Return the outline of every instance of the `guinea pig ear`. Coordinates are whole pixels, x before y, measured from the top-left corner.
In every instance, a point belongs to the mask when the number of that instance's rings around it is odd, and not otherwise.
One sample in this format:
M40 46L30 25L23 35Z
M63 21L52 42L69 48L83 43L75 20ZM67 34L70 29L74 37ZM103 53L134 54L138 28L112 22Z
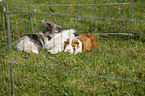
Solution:
M75 44L79 44L79 42L74 42Z
M68 44L69 42L68 41L64 41L64 44Z
M64 41L64 44L68 42L66 41Z

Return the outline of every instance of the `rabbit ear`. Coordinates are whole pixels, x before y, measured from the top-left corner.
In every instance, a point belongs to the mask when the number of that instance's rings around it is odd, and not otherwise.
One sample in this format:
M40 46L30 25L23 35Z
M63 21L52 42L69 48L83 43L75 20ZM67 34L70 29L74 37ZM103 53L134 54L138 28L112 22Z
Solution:
M56 28L54 29L56 33L57 32L60 32L63 28L61 26L55 25L57 26L53 28Z
M42 20L42 24L45 29L45 32L49 32L48 31L51 33L53 27L52 22L45 22L45 20Z
M49 22L48 21L46 28L47 26L48 31L52 32L53 28L53 25Z

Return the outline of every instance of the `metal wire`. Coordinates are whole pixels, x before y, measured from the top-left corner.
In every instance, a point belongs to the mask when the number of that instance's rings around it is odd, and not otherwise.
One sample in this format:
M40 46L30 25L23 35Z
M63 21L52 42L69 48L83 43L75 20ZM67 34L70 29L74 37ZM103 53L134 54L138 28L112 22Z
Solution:
M145 82L144 81L132 80L128 79L118 78L107 76L94 74L84 73L77 71L78 72L74 71L73 71L58 69L53 68L43 67L37 66L24 64L10 63L11 64L22 66L29 67L39 68L43 69L47 69L57 71L65 72L72 73L85 75L89 76L93 76L97 77L106 78L118 80L131 82L140 83L144 84Z
M105 95L104 90L103 84L105 78L109 80L109 94L112 95L113 86L112 81L115 80L119 80L118 95L121 95L121 81L127 81L128 85L127 90L130 94L131 90L131 83L137 83L137 95L141 95L139 93L139 84L145 84L145 82L144 81L140 81L140 77L139 75L137 80L132 80L130 74L131 76L131 62L132 58L131 55L131 51L132 39L131 39L134 35L135 34L139 34L138 47L138 51L141 51L140 50L141 44L141 35L145 35L145 33L143 33L143 28L142 26L145 21L143 17L143 5L145 5L142 0L141 1L141 6L140 13L141 14L140 19L136 20L133 17L133 6L139 4L140 4L140 3L133 3L131 0L130 3L104 3L106 2L101 1L101 4L95 4L95 0L94 0L94 4L87 4L87 0L85 0L84 4L79 4L79 1L77 0L77 4L72 4L71 5L70 0L68 0L68 4L63 4L62 0L59 0L61 4L46 4L46 0L42 1L40 1L44 3L43 5L39 4L39 0L36 0L36 5L32 5L33 0L23 1L19 1L21 7L17 7L16 0L14 0L13 6L16 6L13 8L7 4L12 2L7 0L6 1L6 9L4 8L5 4L3 4L4 14L1 14L1 18L5 17L5 28L7 32L7 40L8 46L4 46L4 47L0 49L0 51L4 49L7 51L6 49L8 49L9 74L9 96L14 95L18 96L19 94L18 90L19 90L17 85L19 81L18 82L19 75L18 71L20 66L22 67L23 73L22 90L23 95L27 95L26 92L26 74L27 76L26 68L30 68L30 92L31 96L35 93L33 93L33 88L38 88L38 89L34 91L38 91L38 95L41 95L41 90L40 92L41 86L41 75L40 70L43 69L45 70L45 75L44 79L45 85L44 91L46 96L49 95L48 86L50 84L52 84L52 91L53 89L52 95L55 95L58 86L60 87L59 94L62 96L64 92L63 93L64 88L63 81L63 74L64 72L68 74L66 87L65 90L67 90L67 94L64 94L67 95L72 95L71 90L71 78L72 80L71 74L76 74L75 93L76 96L80 95L79 94L79 75L84 75L84 77L82 81L84 84L83 95L88 95L87 92L87 86L88 88L87 82L88 76L92 76L92 94L95 95L95 78L97 77L101 77L100 81L102 82L100 85L101 95ZM119 41L120 39L119 46L119 65L118 69L119 73L119 77L113 77L112 71L113 63L113 56L114 52L113 48L113 44L112 42L109 46L110 48L109 67L109 76L106 76L104 72L105 64L105 57L107 53L105 53L104 43L105 39L101 37L101 58L100 62L101 66L101 71L99 76L95 71L95 66L97 65L95 56L96 54L97 53L93 52L93 57L92 58L94 59L93 64L93 73L86 72L89 64L87 61L87 55L85 52L84 68L84 72L81 72L78 67L79 67L79 63L78 56L74 56L76 57L76 67L77 67L76 71L71 71L71 56L68 56L69 59L68 68L67 70L63 69L63 62L60 63L60 68L56 68L56 63L57 59L53 54L53 67L49 67L49 65L51 65L47 59L45 61L45 67L41 66L40 61L40 53L39 55L37 59L38 59L37 65L33 65L33 61L32 54L30 54L30 56L29 60L31 64L29 65L25 64L26 62L26 58L27 57L23 56L23 64L16 63L20 61L17 58L18 58L18 54L16 53L16 62L14 62L13 57L13 50L12 46L18 43L18 41L13 41L12 37L11 36L12 34L16 36L16 39L18 39L20 34L18 29L17 23L17 19L16 15L19 15L17 14L21 14L22 24L22 29L20 29L24 32L25 30L25 18L29 18L29 29L28 27L29 32L28 33L33 33L37 32L34 30L40 31L39 19L41 19L42 18L38 16L40 15L45 15L45 20L47 20L47 16L51 16L51 19L54 23L55 18L59 17L62 18L68 17L68 23L69 27L67 28L71 29L71 18L75 18L77 23L76 28L79 34L79 19L84 19L84 31L87 32L87 24L86 20L88 19L92 19L95 21L100 20L102 25L100 29L101 29L100 33L96 33L95 31L95 27L94 26L92 34L101 34L99 35L106 34L111 35L111 38L112 38L112 35L119 35ZM122 78L121 73L122 55L123 55L122 50L124 39L121 37L124 35L128 35L128 40L129 44L128 45L129 55L127 68L128 70L128 78L126 79ZM105 18L105 10L104 6L111 6L109 10L113 10L116 6L116 5L120 5L121 9L121 17L124 11L123 10L123 6L128 4L129 8L129 19L115 18L113 17L116 17L116 11L111 11L111 17L109 18ZM52 7L58 6L60 11L60 13L51 13L47 12L47 6ZM113 30L113 23L115 21L119 21L120 30L118 32L120 33L115 33ZM37 85L33 85L34 78L33 77L33 69L38 71L38 81ZM105 32L105 20L107 20L111 21L110 29L109 33ZM14 33L11 32L11 23L10 15L14 15L14 24L15 28L14 29ZM140 27L139 32L134 32L133 27L133 23L139 23ZM93 16L89 16L88 13L88 6L94 6L94 8ZM123 22L129 22L129 32L124 31L123 26ZM84 7L85 14L82 15L84 16L79 16L79 7L84 5L85 9ZM95 9L98 6L103 6L101 10L101 17L97 16L98 15ZM52 80L50 83L48 80L48 70L54 71L53 72L52 76ZM68 7L68 15L62 14L62 5L64 8L64 6ZM69 7L77 7L76 11L78 15L71 15L71 8ZM57 72L60 72L60 85L56 86L57 82L56 83ZM138 74L140 71L140 53L138 52ZM38 7L44 7L45 12L39 12ZM63 25L63 20L60 19L60 25ZM37 23L37 29L34 28L35 24L35 20ZM33 12L32 8L36 6L36 10ZM61 54L61 61L63 61L63 54ZM28 2L28 5L24 5L23 2ZM0 53L0 57L1 56L5 57L6 56ZM28 10L27 11L23 10L23 9L27 8ZM4 24L2 19L2 24L4 27ZM111 40L109 41L113 42L113 39L109 39ZM46 52L45 56L47 57L48 55ZM55 3L53 0L50 2ZM66 28L68 26L64 24ZM3 87L0 84L0 88ZM23 33L22 33L23 35L27 33ZM115 2L115 0L111 1ZM114 28L116 30L118 28ZM1 89L0 92L2 92ZM35 17L36 14L36 19ZM2 34L1 37L3 36Z
M7 14L12 14L19 13L23 13L36 14L49 15L55 16L68 17L78 18L91 19L104 20L108 20L119 21L132 22L140 22L145 23L145 21L144 20L140 20L126 19L122 19L108 18L95 17L91 17L85 16L86 17L82 16L78 16L68 15L56 14L52 13L54 14L48 13L43 13L35 12L21 11L15 11L17 12L10 11L12 12L7 12Z

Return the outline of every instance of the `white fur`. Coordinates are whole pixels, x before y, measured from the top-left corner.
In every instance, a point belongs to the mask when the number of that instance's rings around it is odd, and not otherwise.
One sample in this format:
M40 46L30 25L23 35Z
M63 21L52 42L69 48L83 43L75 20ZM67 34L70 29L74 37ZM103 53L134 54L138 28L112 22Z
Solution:
M74 54L72 53L76 54L80 52L81 54L82 50L82 43L79 39L73 38L69 38L69 43L64 50L64 52L69 52L70 54ZM75 39L79 42L79 46L78 44L79 48L76 46L75 47L75 52L72 46L72 40Z
M16 48L20 51L24 51L29 53L32 52L38 54L39 53L39 49L40 49L38 45L31 41L31 39L26 36L22 37L22 38L18 44L17 44Z
M23 36L20 41L16 46L16 47L19 51L23 51L28 53L32 52L38 54L40 49L44 48L43 47L43 46L40 46L35 43L32 39L27 36ZM42 33L39 33L39 35L41 35L44 40L44 42L40 39L41 42L44 46L46 42L48 42L48 38Z
M75 37L74 32L75 34L75 30L71 29L69 30L63 30L59 33L54 36L51 40L46 43L45 47L48 51L49 52L53 54L60 52L62 52L64 48L64 41L65 41L68 39L66 38Z

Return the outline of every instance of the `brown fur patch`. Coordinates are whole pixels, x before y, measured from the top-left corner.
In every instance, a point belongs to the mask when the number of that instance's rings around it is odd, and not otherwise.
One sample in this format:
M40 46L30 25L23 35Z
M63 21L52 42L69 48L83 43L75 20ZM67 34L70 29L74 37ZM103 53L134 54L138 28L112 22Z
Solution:
M94 46L97 47L97 43L96 45L97 40L92 34L88 33L87 36L90 37L91 41L92 40Z
M81 42L82 40L83 45L81 46L83 47L82 50L82 51L86 51L86 50L90 51L94 46L96 47L97 46L96 42L97 40L92 34L88 33L86 34L79 34L78 38Z
M69 39L68 37L67 41L64 42L64 51L65 49L69 43Z
M77 48L80 48L79 43L76 39L73 39L72 42L71 46L72 46L74 51L76 51L75 46L77 46Z

